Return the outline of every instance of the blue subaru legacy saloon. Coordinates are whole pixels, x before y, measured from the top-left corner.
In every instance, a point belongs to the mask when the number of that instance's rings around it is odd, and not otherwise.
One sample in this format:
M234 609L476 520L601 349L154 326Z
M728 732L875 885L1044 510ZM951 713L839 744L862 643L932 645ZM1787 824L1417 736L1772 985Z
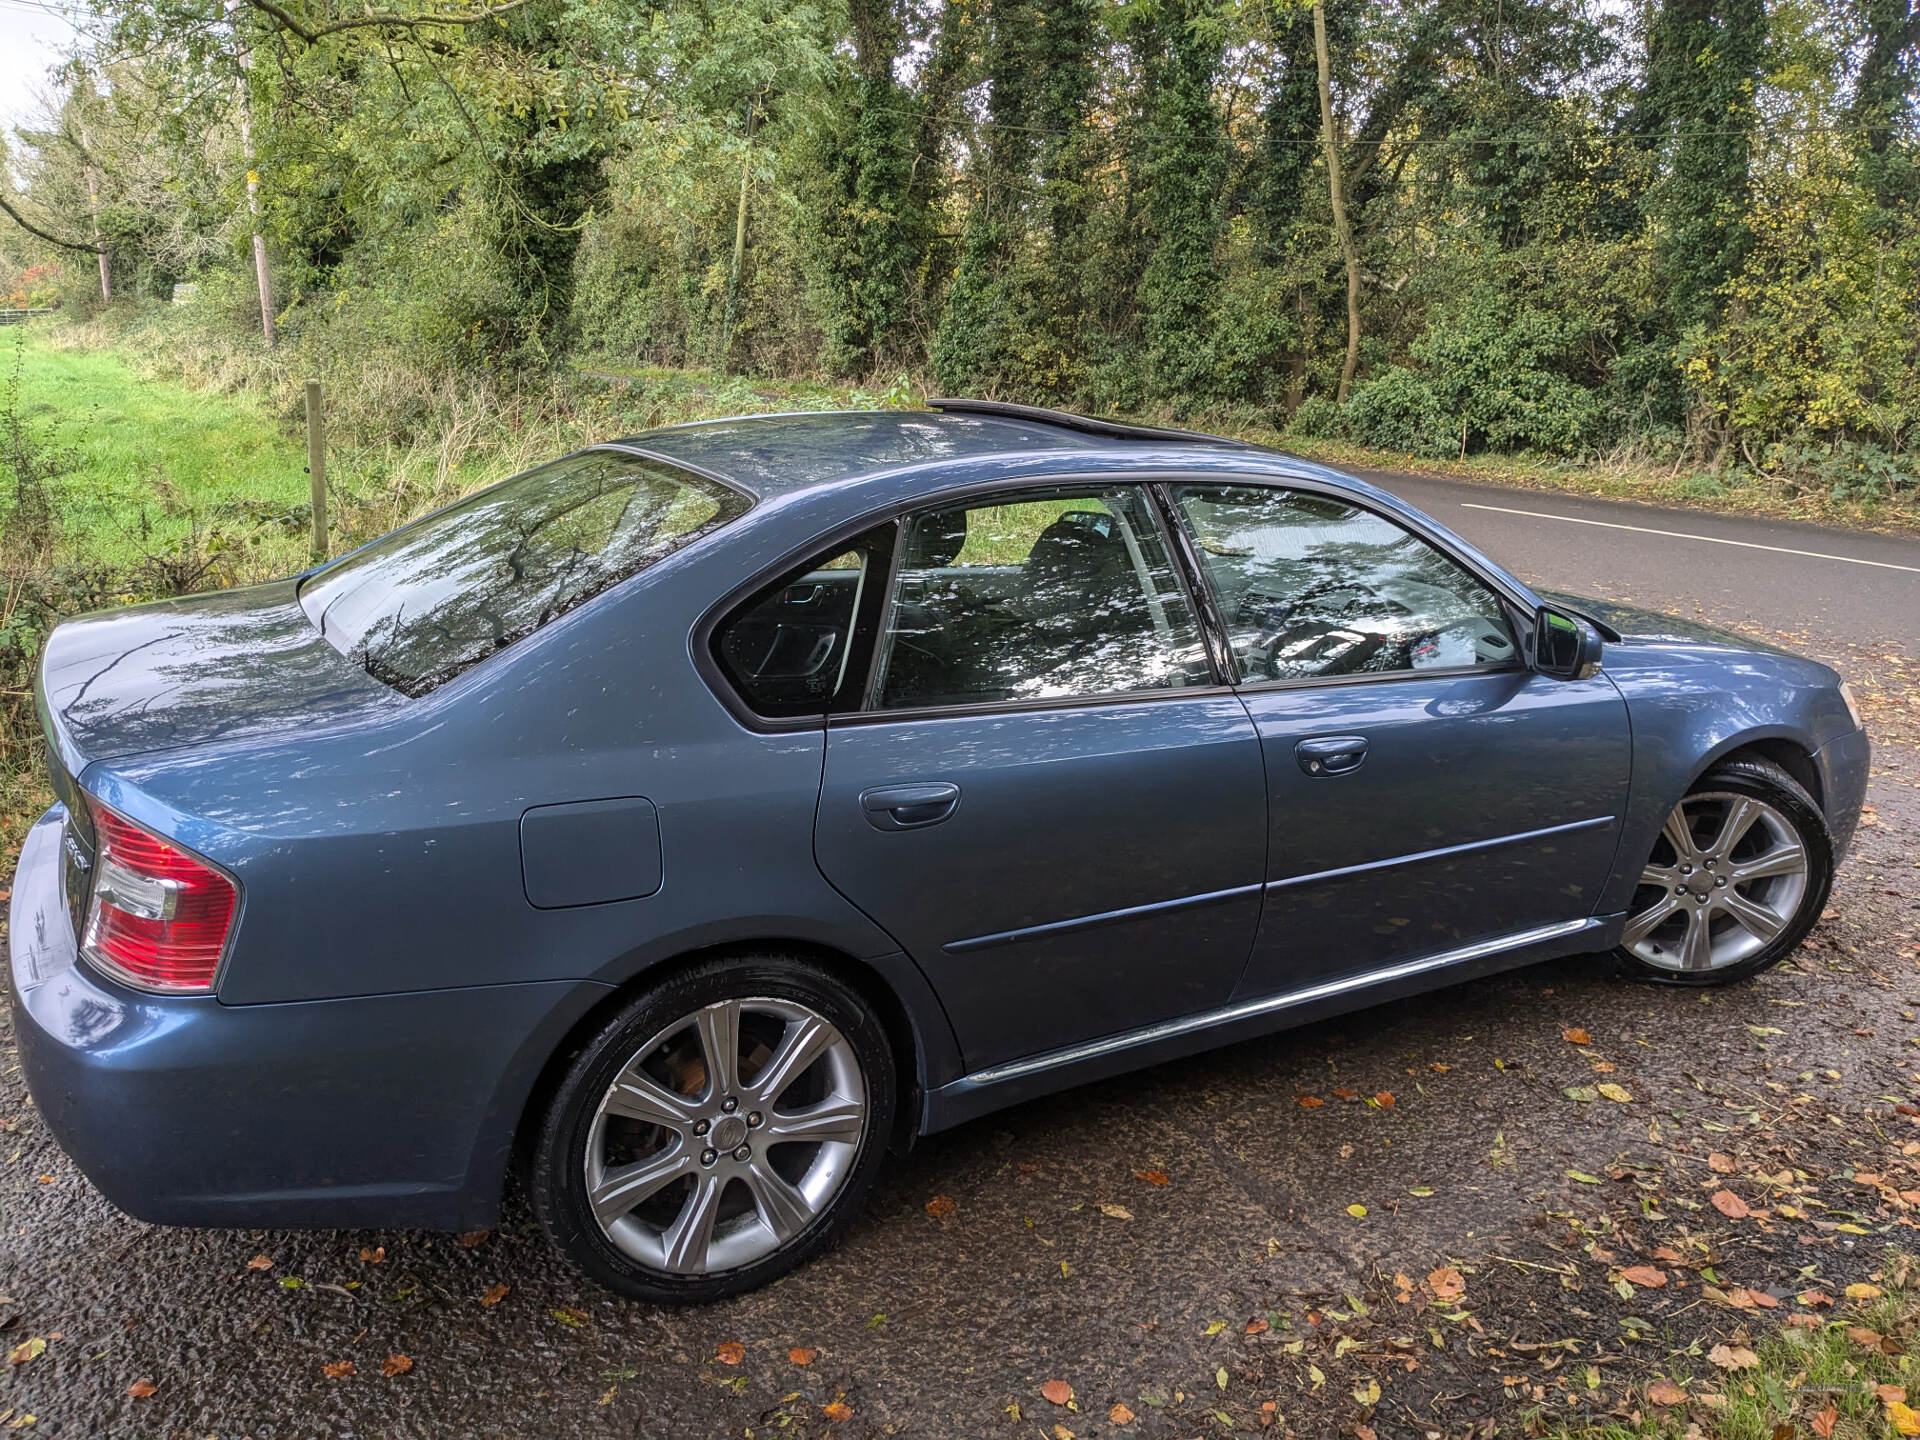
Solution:
M296 579L96 614L60 625L47 642L37 690L57 803L28 834L11 898L11 991L19 1058L50 1130L109 1200L148 1221L215 1226L488 1227L515 1173L552 1242L599 1283L649 1301L702 1301L765 1283L818 1252L858 1206L887 1150L1026 1098L1390 998L1570 953L1611 950L1629 972L1678 986L1741 980L1781 960L1815 922L1861 807L1870 747L1847 687L1825 666L1686 622L1532 591L1431 520L1362 481L1245 443L988 402L936 400L929 411L767 416L679 426L584 450L493 486Z

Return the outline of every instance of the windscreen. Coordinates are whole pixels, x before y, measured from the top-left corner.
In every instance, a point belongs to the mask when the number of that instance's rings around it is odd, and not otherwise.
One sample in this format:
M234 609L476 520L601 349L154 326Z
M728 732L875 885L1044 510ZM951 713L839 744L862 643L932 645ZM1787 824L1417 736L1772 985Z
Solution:
M725 485L659 461L614 451L589 451L562 459L501 483L351 553L302 585L301 602L308 617L330 643L381 681L408 695L422 695L618 582L645 569L744 512L752 502Z

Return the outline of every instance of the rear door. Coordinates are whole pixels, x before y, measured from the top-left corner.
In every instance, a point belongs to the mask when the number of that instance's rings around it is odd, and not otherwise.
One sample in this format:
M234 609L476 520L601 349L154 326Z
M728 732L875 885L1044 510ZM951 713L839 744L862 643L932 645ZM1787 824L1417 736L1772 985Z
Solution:
M970 1070L1223 1005L1244 968L1257 924L1266 840L1266 801L1260 744L1242 703L1214 675L1189 592L1173 566L1159 516L1141 486L1012 493L905 519L863 710L830 719L816 835L816 857L829 880L892 935L923 968L945 1004Z
M1201 559L1265 754L1270 817L1265 908L1241 997L1278 994L1579 922L1592 912L1612 865L1629 776L1629 736L1625 703L1605 675L1568 682L1536 675L1519 656L1507 608L1486 582L1402 522L1335 495L1256 485L1185 484L1171 487L1172 505Z

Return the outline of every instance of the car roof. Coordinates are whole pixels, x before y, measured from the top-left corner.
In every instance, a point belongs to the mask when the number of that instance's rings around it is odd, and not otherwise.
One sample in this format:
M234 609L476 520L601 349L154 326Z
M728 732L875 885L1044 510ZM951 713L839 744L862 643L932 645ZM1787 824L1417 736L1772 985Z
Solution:
M716 475L761 498L826 487L906 467L937 469L985 458L1022 454L1055 458L1069 451L1095 471L1103 459L1120 464L1136 462L1145 452L1225 452L1273 455L1243 442L1186 431L1130 425L1009 404L935 400L936 409L920 411L844 411L771 414L698 422L649 431L612 444L642 448Z

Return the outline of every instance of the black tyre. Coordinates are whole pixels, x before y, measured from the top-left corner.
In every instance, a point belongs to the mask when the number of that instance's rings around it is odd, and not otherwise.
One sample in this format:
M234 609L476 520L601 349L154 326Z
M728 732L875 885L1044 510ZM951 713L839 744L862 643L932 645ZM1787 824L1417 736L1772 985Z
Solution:
M808 961L768 954L709 961L664 979L620 1010L574 1057L546 1107L530 1158L528 1186L532 1207L550 1239L589 1276L626 1297L661 1303L701 1303L757 1287L797 1267L826 1247L869 1187L887 1146L897 1097L893 1061L881 1023L855 989Z
M1674 809L1645 862L1617 956L1632 973L1656 982L1694 986L1725 984L1752 976L1780 962L1806 935L1822 913L1831 888L1834 864L1833 841L1817 804L1785 770L1763 759L1727 760L1706 774Z

